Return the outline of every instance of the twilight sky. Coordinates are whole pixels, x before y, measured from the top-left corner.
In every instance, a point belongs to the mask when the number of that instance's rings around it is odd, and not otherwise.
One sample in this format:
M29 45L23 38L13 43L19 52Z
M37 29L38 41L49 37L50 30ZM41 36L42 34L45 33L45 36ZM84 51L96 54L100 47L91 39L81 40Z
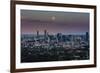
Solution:
M28 10L21 10L21 33L24 34L36 34L37 29L38 30L40 34L44 34L44 30L47 30L49 34L63 33L64 34L79 34L87 32L89 32L89 13L85 13L73 12L62 12L48 11L44 11Z

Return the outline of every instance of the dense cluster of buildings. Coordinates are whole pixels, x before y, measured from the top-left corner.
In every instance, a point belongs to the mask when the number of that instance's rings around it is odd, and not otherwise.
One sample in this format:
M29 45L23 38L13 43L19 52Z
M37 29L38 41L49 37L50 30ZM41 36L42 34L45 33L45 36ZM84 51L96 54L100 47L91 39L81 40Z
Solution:
M58 33L54 35L49 34L46 29L45 31L44 29L44 33L43 35L39 34L39 31L36 32L38 33L34 35L28 34L26 34L22 35L21 40L21 62L35 62L54 61L69 60L82 60L89 59L89 34L87 31L86 34L78 35L67 35L60 33Z
M77 48L75 49L80 48L86 48L86 46L89 46L89 34L87 31L86 34L78 35L65 35L61 33L58 33L54 35L50 35L47 31L48 30L44 30L44 35L39 34L39 32L38 30L36 35L22 35L21 40L21 45L24 47L30 47L28 46L33 47L39 47L40 46L45 48L45 47L50 49L52 47L63 47L67 49L70 49L68 48L73 49Z

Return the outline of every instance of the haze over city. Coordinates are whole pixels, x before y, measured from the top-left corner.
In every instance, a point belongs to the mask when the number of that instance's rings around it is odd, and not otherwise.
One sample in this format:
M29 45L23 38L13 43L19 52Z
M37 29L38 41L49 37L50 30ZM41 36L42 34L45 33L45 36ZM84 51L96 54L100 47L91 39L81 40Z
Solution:
M82 34L86 32L89 32L89 13L85 13L73 12L62 12L48 11L44 11L28 10L21 10L21 33L24 34L36 34L37 29L39 32L39 34L44 34L44 30L46 30L49 32L47 33L54 34L58 33L67 34Z

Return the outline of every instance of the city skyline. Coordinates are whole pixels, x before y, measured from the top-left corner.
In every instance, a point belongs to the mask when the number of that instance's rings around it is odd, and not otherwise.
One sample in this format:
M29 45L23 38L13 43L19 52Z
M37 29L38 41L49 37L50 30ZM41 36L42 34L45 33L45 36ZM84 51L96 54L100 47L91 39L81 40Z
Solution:
M62 12L46 11L42 11L26 10L21 10L21 34L36 34L37 31L39 31L39 34L44 34L44 30L46 30L49 32L47 33L54 34L58 33L67 34L82 34L86 32L89 32L89 13L82 13L76 12L78 13L74 12Z

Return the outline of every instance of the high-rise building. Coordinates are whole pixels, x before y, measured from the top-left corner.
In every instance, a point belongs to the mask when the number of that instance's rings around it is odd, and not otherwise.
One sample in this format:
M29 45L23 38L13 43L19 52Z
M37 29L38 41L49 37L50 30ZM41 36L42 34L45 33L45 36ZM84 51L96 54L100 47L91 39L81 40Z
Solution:
M39 36L39 31L37 29L37 39Z
M90 33L86 32L86 41L89 41L89 34Z
M46 38L47 34L47 30L44 30L44 35Z
M48 40L48 36L46 35L48 35L47 30L44 30L44 40L47 41Z
M62 34L61 33L57 33L58 42L62 42Z

